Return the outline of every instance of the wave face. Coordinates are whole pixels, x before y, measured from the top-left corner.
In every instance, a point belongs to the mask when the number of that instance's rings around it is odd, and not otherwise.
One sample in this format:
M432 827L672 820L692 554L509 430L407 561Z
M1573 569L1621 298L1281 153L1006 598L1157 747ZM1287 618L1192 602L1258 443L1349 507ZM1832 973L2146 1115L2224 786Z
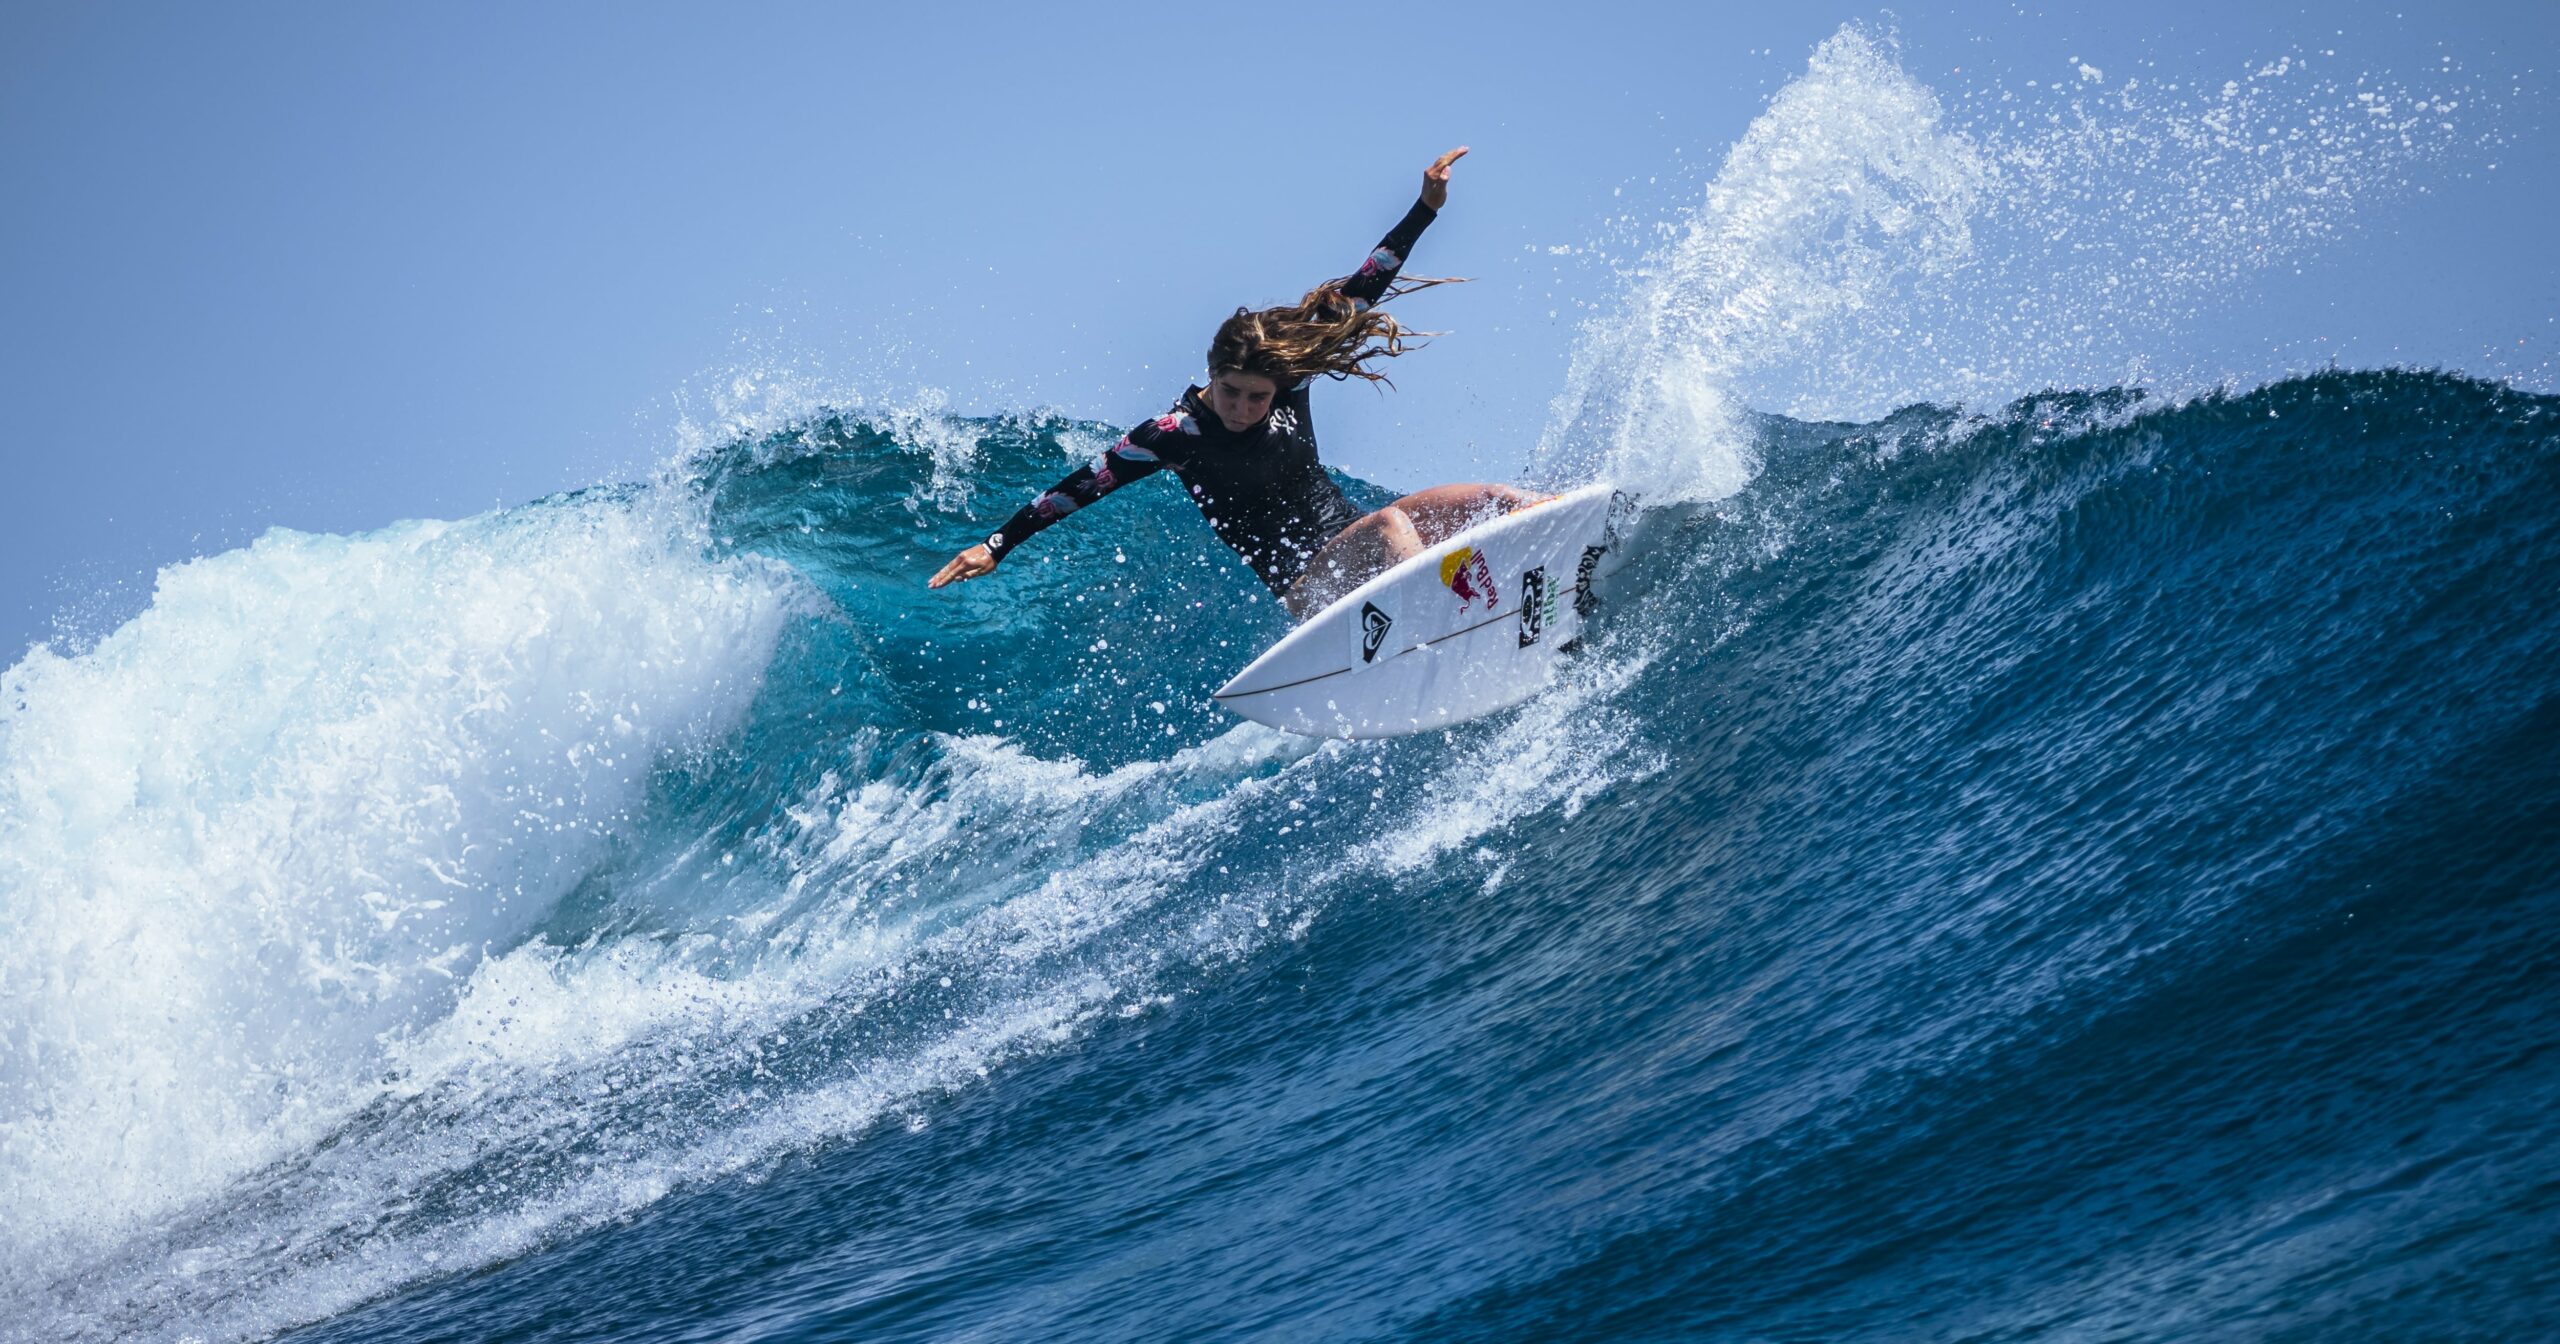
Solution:
M979 583L926 595L915 578L1108 431L1054 420L817 420L712 454L659 484L348 539L286 535L168 572L149 612L88 652L19 663L0 702L0 976L10 1008L0 1054L1 1315L14 1338L252 1337L319 1320L309 1339L694 1335L1098 1337L2410 1337L2450 1323L2515 1336L2549 1318L2560 1062L2548 1016L2560 944L2560 401L2443 375L2365 371L2174 403L2131 391L2039 396L1984 417L1921 405L1869 424L1756 421L1748 492L1648 511L1585 656L1543 702L1435 737L1321 746L1219 719L1205 693L1283 622L1175 490L1133 488Z

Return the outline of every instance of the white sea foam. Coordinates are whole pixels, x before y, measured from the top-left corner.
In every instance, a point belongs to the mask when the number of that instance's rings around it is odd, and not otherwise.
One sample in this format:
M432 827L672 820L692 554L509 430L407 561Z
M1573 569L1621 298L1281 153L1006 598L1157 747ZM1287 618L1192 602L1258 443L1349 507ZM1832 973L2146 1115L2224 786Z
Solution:
M666 510L596 495L455 523L413 522L355 538L273 532L250 547L165 570L148 611L72 659L39 649L6 674L0 732L0 1193L13 1277L107 1241L308 1144L372 1095L389 1043L441 1020L484 956L517 940L594 866L666 757L713 742L740 721L798 593L794 584L763 563L705 561L698 538Z
M1281 785L1271 772L1317 747L1249 725L1171 757L1097 774L993 738L948 739L923 777L897 783L830 773L740 848L763 890L709 916L661 890L616 907L675 925L635 931L626 917L566 944L541 937L466 963L395 1023L332 997L304 1004L297 988L270 990L324 1037L296 1060L308 1073L284 1089L304 1115L217 1117L250 1130L238 1160L179 1172L194 1188L140 1203L129 1189L100 1192L126 1238L77 1258L89 1288L83 1308L62 1316L39 1309L43 1272L13 1285L29 1337L103 1337L180 1319L213 1337L252 1336L333 1313L411 1281L519 1253L547 1237L643 1207L683 1184L756 1169L775 1155L837 1140L1067 1038L1101 1016L1161 1003L1167 968L1240 955L1310 899L1306 889L1227 890L1203 869L1244 810ZM154 1076L132 1089L157 1107L137 1124L208 1127ZM219 973L200 928L170 959ZM219 1089L238 1083L236 1060L208 1060L198 1080ZM59 1167L22 1173L27 1197L67 1179ZM259 933L223 929L214 948L262 946ZM56 1148L60 1160L95 1160L95 1154Z

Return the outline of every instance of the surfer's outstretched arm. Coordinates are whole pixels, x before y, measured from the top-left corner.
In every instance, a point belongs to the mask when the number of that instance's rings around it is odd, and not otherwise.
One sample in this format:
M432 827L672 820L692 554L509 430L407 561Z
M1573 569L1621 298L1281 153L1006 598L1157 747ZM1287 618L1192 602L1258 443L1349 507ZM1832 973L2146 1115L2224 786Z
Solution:
M1463 146L1443 154L1426 169L1421 194L1405 216L1383 237L1356 273L1332 283L1361 310L1372 306L1388 295L1416 241L1446 203L1450 166L1470 150Z
M1037 532L1132 481L1157 472L1164 465L1156 449L1167 435L1198 434L1189 414L1178 410L1130 430L1110 449L1068 475L1018 511L982 543L969 547L946 564L927 584L937 589L951 582L978 577L992 571L1005 555Z

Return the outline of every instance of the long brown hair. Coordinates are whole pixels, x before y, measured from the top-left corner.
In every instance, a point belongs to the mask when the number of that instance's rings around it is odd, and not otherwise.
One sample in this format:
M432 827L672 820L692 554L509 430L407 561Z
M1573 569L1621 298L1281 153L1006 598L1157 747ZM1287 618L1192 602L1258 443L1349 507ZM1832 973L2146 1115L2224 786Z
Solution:
M1408 339L1441 334L1410 329L1376 306L1364 307L1343 294L1338 283L1327 283L1308 292L1297 304L1257 310L1240 308L1220 326L1209 349L1207 364L1212 373L1233 371L1270 377L1283 390L1320 375L1392 383L1368 364L1406 353ZM1381 301L1457 279L1416 277L1399 280L1380 297Z

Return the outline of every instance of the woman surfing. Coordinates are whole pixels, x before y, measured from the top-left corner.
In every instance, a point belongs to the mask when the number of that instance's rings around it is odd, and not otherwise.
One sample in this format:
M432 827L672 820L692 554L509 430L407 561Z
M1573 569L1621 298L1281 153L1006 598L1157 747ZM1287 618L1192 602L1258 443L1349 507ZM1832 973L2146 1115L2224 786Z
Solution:
M1110 449L1038 496L986 539L955 556L929 581L930 589L992 573L1002 558L1038 531L1136 479L1172 468L1219 537L1239 554L1296 619L1305 620L1377 573L1476 523L1549 497L1498 484L1451 484L1418 491L1364 517L1319 463L1308 394L1317 376L1384 381L1370 363L1404 354L1409 331L1376 305L1442 280L1396 281L1413 245L1446 203L1450 167L1469 150L1462 146L1440 156L1425 170L1420 198L1352 275L1317 286L1295 304L1256 311L1242 308L1220 326L1208 350L1208 386L1190 386L1167 414L1130 430Z

